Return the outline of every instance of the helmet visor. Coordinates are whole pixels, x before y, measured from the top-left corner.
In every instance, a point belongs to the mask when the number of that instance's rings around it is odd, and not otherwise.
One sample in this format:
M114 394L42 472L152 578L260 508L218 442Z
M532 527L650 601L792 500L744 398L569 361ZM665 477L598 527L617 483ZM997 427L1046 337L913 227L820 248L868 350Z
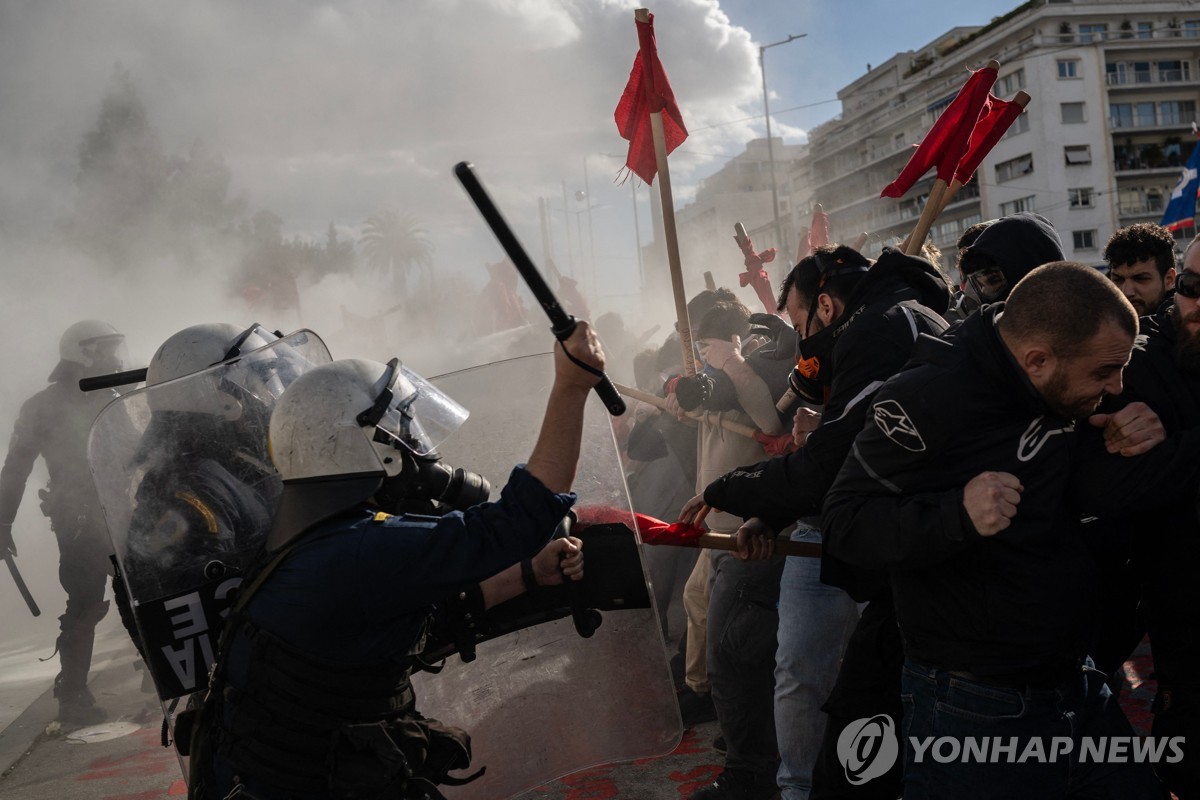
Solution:
M116 373L122 370L128 360L128 354L125 337L119 334L112 334L82 340L79 344L80 350L85 360L85 366L91 369L94 374Z
M982 305L996 302L1006 297L1009 289L1007 278L999 267L988 267L968 274L964 287L964 294Z
M375 440L386 439L394 445L401 445L418 455L429 455L465 422L469 414L467 409L394 359L388 364L390 376L385 389L373 408L360 415L360 424L375 424Z

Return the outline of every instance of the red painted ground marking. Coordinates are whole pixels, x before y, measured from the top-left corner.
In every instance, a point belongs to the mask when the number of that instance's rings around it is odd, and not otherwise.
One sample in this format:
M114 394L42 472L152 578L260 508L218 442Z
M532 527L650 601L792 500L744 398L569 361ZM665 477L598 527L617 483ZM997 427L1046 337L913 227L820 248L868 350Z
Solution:
M184 780L181 779L176 781L172 784L167 792L168 796L183 796L187 794L187 786Z
M560 782L567 787L566 800L611 800L619 796L619 792L615 782L609 775L613 768L612 764L568 776Z
M689 797L693 793L715 781L722 770L720 766L709 765L695 767L685 773L677 771L670 773L669 779L678 784L677 788L678 794L682 797Z
M161 790L151 790L132 794L110 795L106 796L101 800L160 800L163 796Z
M177 762L170 751L161 747L159 731L154 728L144 728L130 735L143 743L145 748L129 756L119 757L106 756L98 758L89 764L88 771L80 775L75 779L81 781L136 777L148 777L163 774L168 774L177 767ZM162 796L161 791L152 795L157 798ZM135 800L141 800L140 796L129 796Z

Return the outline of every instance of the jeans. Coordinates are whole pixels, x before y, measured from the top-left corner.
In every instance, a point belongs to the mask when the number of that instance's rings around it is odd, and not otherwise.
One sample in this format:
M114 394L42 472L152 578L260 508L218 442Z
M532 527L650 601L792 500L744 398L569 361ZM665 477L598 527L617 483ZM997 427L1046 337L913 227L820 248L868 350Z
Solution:
M708 675L720 727L727 744L725 769L753 773L756 781L773 782L778 767L773 704L773 677L777 642L779 587L785 557L777 556L768 561L742 561L728 551L713 555L708 614Z
M924 800L928 798L1107 798L1127 800L1165 797L1148 763L1108 763L1096 758L1081 760L1082 737L1131 737L1134 733L1105 682L1106 675L1092 668L1090 658L1080 670L1053 688L1000 686L907 661L902 672L903 736L905 743L904 800ZM998 757L994 748L989 759L954 757L956 747L965 751L969 736L975 740L1016 744ZM1039 738L1046 757L1036 756L1017 762ZM1068 752L1060 748L1056 760L1048 758L1066 740L1072 742ZM925 748L918 758L917 745Z
M782 800L807 800L812 784L812 772L825 730L826 719L821 707L833 687L846 640L858 616L855 602L843 590L820 583L820 558L787 557L782 575L779 602L778 646L775 659L774 715L781 763L777 775ZM802 526L793 531L791 541L820 541L820 531Z

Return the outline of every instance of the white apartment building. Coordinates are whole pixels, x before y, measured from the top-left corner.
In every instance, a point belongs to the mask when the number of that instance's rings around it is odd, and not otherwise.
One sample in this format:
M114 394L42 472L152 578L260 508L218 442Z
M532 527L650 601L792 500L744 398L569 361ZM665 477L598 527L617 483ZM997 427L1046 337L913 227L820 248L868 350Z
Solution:
M919 50L899 53L840 90L841 116L810 131L811 200L825 205L834 241L851 241L862 231L870 233L869 252L904 237L914 226L935 177L932 171L900 199L879 198L880 191L899 174L913 150L967 79L966 68L977 69L993 58L1002 64L993 94L1009 100L1021 88L1033 97L1026 110L935 224L930 238L946 255L942 266L952 266L954 245L962 230L979 221L1029 209L1047 217L1059 231L1068 259L1099 264L1107 238L1118 228L1136 222L1157 222L1195 142L1193 127L1200 93L1200 5L1185 1L1033 0L981 27L954 28Z

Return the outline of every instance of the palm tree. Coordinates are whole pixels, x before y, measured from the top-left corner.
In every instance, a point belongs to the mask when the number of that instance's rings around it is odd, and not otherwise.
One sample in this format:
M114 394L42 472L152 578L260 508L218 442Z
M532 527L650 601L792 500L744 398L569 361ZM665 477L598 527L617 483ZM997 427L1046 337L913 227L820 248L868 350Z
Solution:
M434 248L427 238L424 224L414 216L389 210L373 215L366 220L362 239L364 252L369 266L390 277L402 293L406 291L409 272L415 268L426 287L432 277L432 256Z

